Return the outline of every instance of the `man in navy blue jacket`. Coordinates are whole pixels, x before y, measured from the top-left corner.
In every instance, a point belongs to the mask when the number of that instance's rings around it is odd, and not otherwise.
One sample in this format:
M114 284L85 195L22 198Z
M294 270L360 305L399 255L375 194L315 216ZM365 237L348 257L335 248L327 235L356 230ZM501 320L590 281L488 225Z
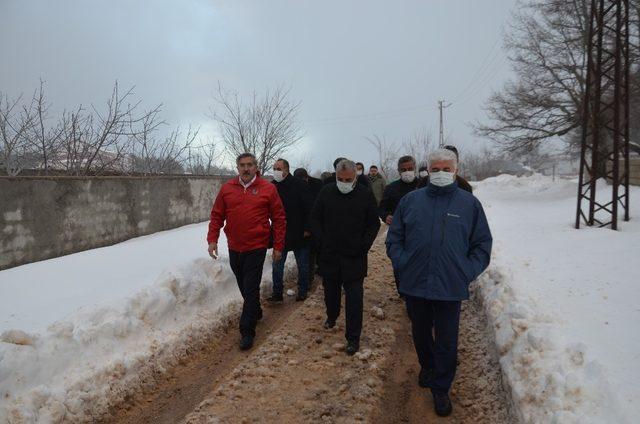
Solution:
M399 292L404 295L409 316L412 323L413 340L421 367L419 386L430 388L433 395L437 415L445 416L451 414L452 408L448 393L455 375L457 360L458 329L461 301L469 298L468 286L485 270L490 261L492 237L481 203L470 193L459 188L456 182L457 159L454 153L445 149L438 149L429 156L429 183L426 187L409 193L402 198L396 210L386 239L387 253L399 278Z

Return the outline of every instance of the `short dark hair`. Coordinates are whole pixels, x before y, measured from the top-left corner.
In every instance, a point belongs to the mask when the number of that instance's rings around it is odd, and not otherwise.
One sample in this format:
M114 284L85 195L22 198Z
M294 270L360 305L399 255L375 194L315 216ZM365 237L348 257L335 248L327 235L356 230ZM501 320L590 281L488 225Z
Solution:
M409 155L406 155L399 158L397 165L399 170L402 163L412 162L414 165L415 167L415 160L413 157Z
M343 161L341 160L345 160L347 159L343 157L339 157L334 160L333 165L334 170L335 170L339 162Z
M296 168L293 174L295 178L305 179L309 177L307 170L303 168Z
M376 165L372 165L371 164L370 169L376 169L377 171L378 167Z
M289 162L285 159L281 158L278 158L275 162L282 161L286 169L289 170L290 168Z
M451 151L456 154L456 159L459 160L459 155L458 150L455 146L451 145L444 145L443 148Z
M251 153L246 152L237 156L236 160L236 164L238 164L241 159L248 158L252 158L255 165L257 165L257 160L255 155Z
M364 170L364 164L361 162L356 162L356 166L360 165Z

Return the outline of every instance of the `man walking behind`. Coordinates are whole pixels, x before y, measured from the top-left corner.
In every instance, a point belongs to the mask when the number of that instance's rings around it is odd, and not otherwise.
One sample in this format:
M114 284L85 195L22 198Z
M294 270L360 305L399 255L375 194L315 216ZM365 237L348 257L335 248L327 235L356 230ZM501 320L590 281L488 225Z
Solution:
M309 286L310 248L310 239L311 235L309 219L312 205L312 201L307 184L290 174L289 162L284 159L277 159L273 167L274 179L273 183L276 187L284 208L287 221L284 250L281 259L272 263L273 288L272 295L268 300L272 302L283 302L283 287L284 267L288 251L292 251L295 256L298 272L298 291L296 301L302 301L306 299Z
M260 285L265 257L271 236L271 222L273 226L273 262L278 262L282 256L286 226L285 212L275 186L259 176L257 172L257 162L254 154L244 153L237 157L236 163L239 176L228 181L220 188L212 209L207 238L209 254L214 258L218 257L218 241L220 230L224 225L229 251L230 266L235 276L244 301L239 325L241 335L240 350L246 350L252 348L257 321L262 318L262 310L260 304Z
M336 165L336 184L325 185L320 194L312 211L311 224L313 233L320 243L320 271L323 281L327 319L324 325L326 329L333 328L340 313L342 286L345 292L347 354L352 355L358 351L363 319L363 281L367 273L367 262L368 252L377 235L380 225L376 210L375 199L371 191L357 182L356 168L354 162L344 159Z
M365 187L370 188L370 184L368 179L363 173L364 165L359 162L356 165L356 174L357 182L361 185ZM323 182L325 185L330 184L336 184L336 172L332 172L330 178L323 179ZM346 158L340 157L334 160L333 165L335 171L338 163ZM358 174L358 168L362 171Z
M412 191L418 188L419 181L416 177L416 163L414 157L406 155L399 158L398 163L398 171L400 179L388 184L385 189L378 208L380 217L387 225L391 225L394 213L396 208L403 196Z
M315 178L309 175L306 169L302 168L298 168L293 173L294 177L298 178L306 184L311 196L311 206L312 208L323 186L322 179ZM319 247L317 241L312 236L310 243L309 275L310 285L313 281L316 273Z
M371 165L369 171L368 177L370 184L371 189L378 205L382 199L386 184L384 177L380 174L376 165Z
M407 194L399 203L386 239L387 253L391 259L394 269L399 275L399 291L404 296L412 328L413 339L421 369L419 377L419 386L431 388L436 413L441 416L450 415L452 407L448 394L455 375L457 360L458 329L461 301L469 298L468 285L484 271L489 264L492 244L492 236L481 203L471 194L459 188L455 180L457 169L457 160L454 152L440 148L429 155L430 180L427 187Z

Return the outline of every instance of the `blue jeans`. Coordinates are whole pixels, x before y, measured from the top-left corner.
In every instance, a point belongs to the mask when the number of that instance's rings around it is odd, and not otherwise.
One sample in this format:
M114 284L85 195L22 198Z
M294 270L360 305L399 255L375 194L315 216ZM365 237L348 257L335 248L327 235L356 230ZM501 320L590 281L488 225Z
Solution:
M296 260L298 272L298 295L306 295L309 287L309 271L310 249L307 247L294 250L293 251ZM272 271L273 287L273 295L282 295L283 289L284 266L287 256L288 251L283 251L281 259L277 262L273 263Z

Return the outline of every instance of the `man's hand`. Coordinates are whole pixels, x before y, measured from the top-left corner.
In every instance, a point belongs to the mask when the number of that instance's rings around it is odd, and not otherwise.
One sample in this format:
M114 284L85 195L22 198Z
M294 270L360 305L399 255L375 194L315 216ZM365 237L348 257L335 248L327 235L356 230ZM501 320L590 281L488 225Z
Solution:
M311 232L307 230L305 230L303 234L303 238L309 238L311 236Z
M279 262L282 257L282 251L274 249L273 250L273 255L272 259L273 263Z
M210 243L208 247L208 252L210 256L214 259L217 259L218 257L218 248L217 243L213 242L214 243Z
M387 225L391 225L392 223L392 217L393 219L392 215L388 215L385 220L385 222Z

